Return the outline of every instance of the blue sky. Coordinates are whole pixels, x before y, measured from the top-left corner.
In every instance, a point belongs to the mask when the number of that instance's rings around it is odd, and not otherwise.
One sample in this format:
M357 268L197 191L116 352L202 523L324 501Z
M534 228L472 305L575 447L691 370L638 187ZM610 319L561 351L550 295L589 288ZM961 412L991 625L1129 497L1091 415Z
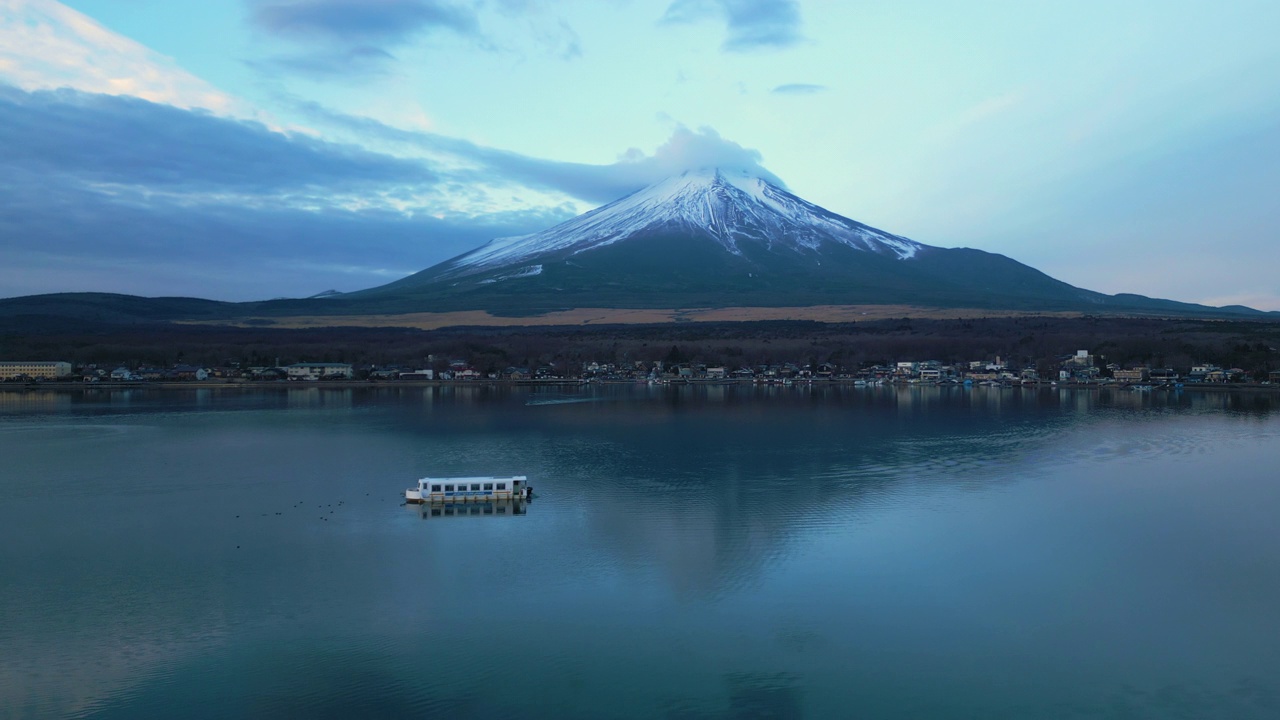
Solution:
M1280 204L1274 200L1280 174L1280 3L1150 1L1050 3L737 0L221 0L185 4L154 0L0 0L0 297L76 289L241 300L366 288L419 270L496 237L539 230L680 170L714 164L771 172L799 195L846 216L925 243L1000 252L1087 289L1280 310Z

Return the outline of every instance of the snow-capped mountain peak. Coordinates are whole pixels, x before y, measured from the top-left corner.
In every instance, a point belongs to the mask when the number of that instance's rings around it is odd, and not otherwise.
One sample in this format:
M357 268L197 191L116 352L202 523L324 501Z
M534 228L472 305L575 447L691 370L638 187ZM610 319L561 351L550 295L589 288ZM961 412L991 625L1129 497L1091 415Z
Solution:
M518 316L569 309L648 308L726 308L873 305L1032 310L1094 309L1101 306L1154 307L1146 299L1115 304L1114 298L1075 287L1004 256L975 249L934 247L884 232L823 209L754 174L715 168L682 173L531 236L498 239L470 252L384 286L348 296L354 301L366 300L377 307L429 306L433 309L483 310Z
M563 259L655 232L687 234L714 240L727 252L741 256L743 243L754 242L773 252L799 252L820 253L824 244L835 243L855 249L904 259L912 257L924 245L852 221L808 202L763 179L740 171L713 168L686 171L546 230L526 236L500 238L444 264L439 277L459 277L500 268L534 264L552 256Z

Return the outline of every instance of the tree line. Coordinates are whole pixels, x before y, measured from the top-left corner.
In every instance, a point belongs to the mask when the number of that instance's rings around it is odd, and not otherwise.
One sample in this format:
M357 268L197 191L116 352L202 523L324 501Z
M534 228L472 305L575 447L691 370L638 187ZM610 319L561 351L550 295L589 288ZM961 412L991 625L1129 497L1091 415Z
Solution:
M0 360L65 360L78 364L170 367L176 365L267 367L302 362L331 362L412 368L443 367L458 359L483 372L499 372L506 368L551 366L576 372L586 362L621 364L687 362L733 368L788 363L816 365L827 362L847 370L905 360L936 360L946 364L1000 358L1012 366L1035 367L1083 349L1094 355L1099 363L1184 369L1203 362L1242 370L1259 379L1280 368L1280 323L1100 317L1012 317L971 319L901 319L843 323L788 321L563 327L461 327L427 331L401 328L352 328L286 329L172 325L105 327L91 331L0 334Z

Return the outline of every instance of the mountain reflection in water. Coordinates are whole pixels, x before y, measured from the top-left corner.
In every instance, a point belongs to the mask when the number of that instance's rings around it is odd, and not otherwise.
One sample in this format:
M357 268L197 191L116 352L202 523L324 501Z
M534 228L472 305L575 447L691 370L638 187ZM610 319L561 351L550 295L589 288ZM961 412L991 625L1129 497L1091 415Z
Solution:
M443 503L421 503L407 505L422 519L459 517L460 518L497 518L523 516L531 503L517 500L493 500L495 501L458 503L451 502Z
M155 717L185 716L722 717L1273 717L1280 713L1276 612L1280 573L1274 561L1280 429L1271 395L936 387L584 387L577 391L490 387L158 391L140 388L102 392L0 392L0 609L0 716ZM539 496L499 521L475 503L461 516L403 504L403 489L419 476L528 474Z

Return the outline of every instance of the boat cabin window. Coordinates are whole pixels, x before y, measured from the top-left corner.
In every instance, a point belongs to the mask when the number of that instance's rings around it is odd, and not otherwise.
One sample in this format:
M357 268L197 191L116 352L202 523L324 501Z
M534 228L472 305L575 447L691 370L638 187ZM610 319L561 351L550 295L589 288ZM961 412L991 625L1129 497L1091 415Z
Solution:
M481 489L481 485L478 483L472 483L470 489L473 491L478 491Z
M494 488L494 484L492 483L484 483L483 489L487 491L492 491Z
M431 487L431 492L441 492L442 486L439 484L432 484Z
M506 490L506 483L504 482L502 483L497 483L497 490Z
M448 484L446 485L445 486L445 491L448 492L453 492L455 488L453 484Z

